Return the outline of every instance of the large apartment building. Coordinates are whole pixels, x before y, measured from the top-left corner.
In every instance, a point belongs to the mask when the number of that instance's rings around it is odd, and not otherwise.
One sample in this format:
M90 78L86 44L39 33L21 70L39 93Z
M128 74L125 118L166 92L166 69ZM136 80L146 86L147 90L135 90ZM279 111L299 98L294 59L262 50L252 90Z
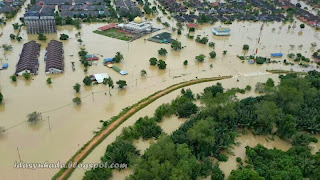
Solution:
M54 13L54 6L46 5L42 5L44 6L33 6L24 16L24 21L27 28L27 33L31 34L48 33L56 33L56 25Z

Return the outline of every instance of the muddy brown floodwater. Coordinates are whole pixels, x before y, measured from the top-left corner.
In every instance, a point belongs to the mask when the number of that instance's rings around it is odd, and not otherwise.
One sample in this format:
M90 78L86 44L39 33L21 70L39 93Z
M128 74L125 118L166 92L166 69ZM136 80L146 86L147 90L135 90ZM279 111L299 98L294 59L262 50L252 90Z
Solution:
M182 35L173 34L173 38L177 38L186 47L180 51L172 51L169 45L155 43L143 40L160 32L172 30L168 29L163 30L130 43L91 33L104 23L88 24L83 24L80 30L87 52L99 55L100 59L97 64L89 68L87 74L83 73L83 68L78 60L77 53L81 47L74 35L79 31L71 26L58 27L58 34L47 35L48 40L44 42L39 42L36 35L28 35L23 27L21 32L22 42L10 41L9 34L18 32L13 30L12 24L18 22L25 12L23 8L15 18L11 20L4 26L0 26L0 32L4 32L0 39L0 44L12 44L13 50L9 52L4 52L0 48L0 63L9 62L9 69L0 71L0 90L4 97L4 101L0 106L0 125L8 130L0 138L0 174L3 179L50 179L59 169L17 169L13 167L15 161L19 161L17 147L22 161L27 162L42 163L46 161L54 163L58 161L65 162L84 144L92 138L93 134L101 125L100 120L106 120L116 115L124 108L131 105L157 91L176 83L197 78L230 75L241 79L240 83L231 82L232 85L245 87L250 79L265 80L264 72L268 69L292 69L300 71L312 69L303 69L298 66L285 66L281 63L277 64L251 65L246 62L242 62L235 56L242 53L242 44L250 44L250 55L256 46L256 40L259 34L261 23L237 22L230 25L231 31L231 37L214 37L211 32L212 25L202 25L195 33L204 36L208 36L209 40L216 43L217 58L213 59L208 58L208 54L212 49L205 45L199 44L186 37L187 31L183 31ZM288 24L276 23L265 24L261 39L261 48L258 55L267 56L274 52L282 52L286 54L290 52L300 52L309 58L315 49L310 49L312 42L319 41L319 33L307 26L302 32L299 28L288 30ZM12 83L9 77L15 72L15 66L18 61L23 44L31 40L37 40L41 45L39 74L27 81L19 77L17 82ZM65 73L58 75L45 75L44 51L50 39L58 39L61 33L69 34L70 40L63 42L65 54ZM128 81L128 87L122 90L116 88L112 90L112 97L106 95L108 88L102 85L95 85L91 87L82 86L79 94L75 93L72 87L77 82L81 84L85 75L107 72L115 81L122 79ZM124 54L124 61L116 65L130 73L126 76L122 76L110 69L102 65L102 59L113 56L118 50ZM27 114L34 111L42 112L43 121L34 127L25 122ZM112 133L92 154L94 162L98 161L107 144L113 141L115 137ZM165 60L168 65L166 70L159 70L155 67L150 67L148 61L152 56ZM74 96L82 97L83 104L77 107L71 103ZM198 64L193 58L200 54L205 54L207 57L203 63ZM158 57L157 50L161 48L165 48L169 51L166 57ZM70 178L80 179L83 174L84 170L77 170ZM147 70L147 76L143 78L139 75L142 69ZM52 85L46 85L47 77L52 77ZM138 117L134 115L135 119L124 123L131 126ZM155 27L163 28L161 24L151 20ZM154 109L165 101L158 101L161 103L149 105ZM163 17L163 21L168 21L172 26L175 22ZM189 66L183 66L183 60L189 60ZM72 71L71 62L75 62L76 71ZM148 112L145 108L143 112L147 115L152 115L153 111ZM222 55L223 50L228 50L227 56ZM170 123L163 122L163 126L171 126ZM173 129L162 127L168 132ZM172 99L179 93L172 93ZM120 132L120 127L113 133ZM296 45L292 50L290 44ZM85 160L90 160L91 154ZM302 43L303 47L297 48ZM220 26L219 22L214 26ZM49 129L50 121L51 132Z

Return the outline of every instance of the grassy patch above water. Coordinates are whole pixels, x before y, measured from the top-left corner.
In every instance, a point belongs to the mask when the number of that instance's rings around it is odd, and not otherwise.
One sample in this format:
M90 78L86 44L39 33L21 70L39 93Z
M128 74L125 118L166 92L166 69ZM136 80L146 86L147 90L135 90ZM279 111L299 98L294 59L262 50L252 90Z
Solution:
M132 37L129 35L122 32L120 32L116 29L111 29L103 31L99 31L97 30L93 31L94 33L102 35L113 38L122 40L126 41L130 41L134 39L134 37Z

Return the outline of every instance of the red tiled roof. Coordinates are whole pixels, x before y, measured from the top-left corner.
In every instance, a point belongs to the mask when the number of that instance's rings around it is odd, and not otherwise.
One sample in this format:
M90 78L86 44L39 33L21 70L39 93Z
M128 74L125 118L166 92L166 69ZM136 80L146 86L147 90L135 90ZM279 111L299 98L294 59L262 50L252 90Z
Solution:
M112 23L98 28L99 30L104 31L109 29L117 27L116 26L116 24Z

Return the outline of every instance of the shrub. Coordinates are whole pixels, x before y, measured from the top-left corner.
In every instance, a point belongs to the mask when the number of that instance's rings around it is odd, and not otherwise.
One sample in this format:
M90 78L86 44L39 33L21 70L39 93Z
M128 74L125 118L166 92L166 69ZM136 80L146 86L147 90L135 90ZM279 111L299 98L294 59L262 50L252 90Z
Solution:
M82 102L80 97L75 97L74 99L73 97L73 101L72 99L73 103L74 103L78 105L82 103L80 102Z

